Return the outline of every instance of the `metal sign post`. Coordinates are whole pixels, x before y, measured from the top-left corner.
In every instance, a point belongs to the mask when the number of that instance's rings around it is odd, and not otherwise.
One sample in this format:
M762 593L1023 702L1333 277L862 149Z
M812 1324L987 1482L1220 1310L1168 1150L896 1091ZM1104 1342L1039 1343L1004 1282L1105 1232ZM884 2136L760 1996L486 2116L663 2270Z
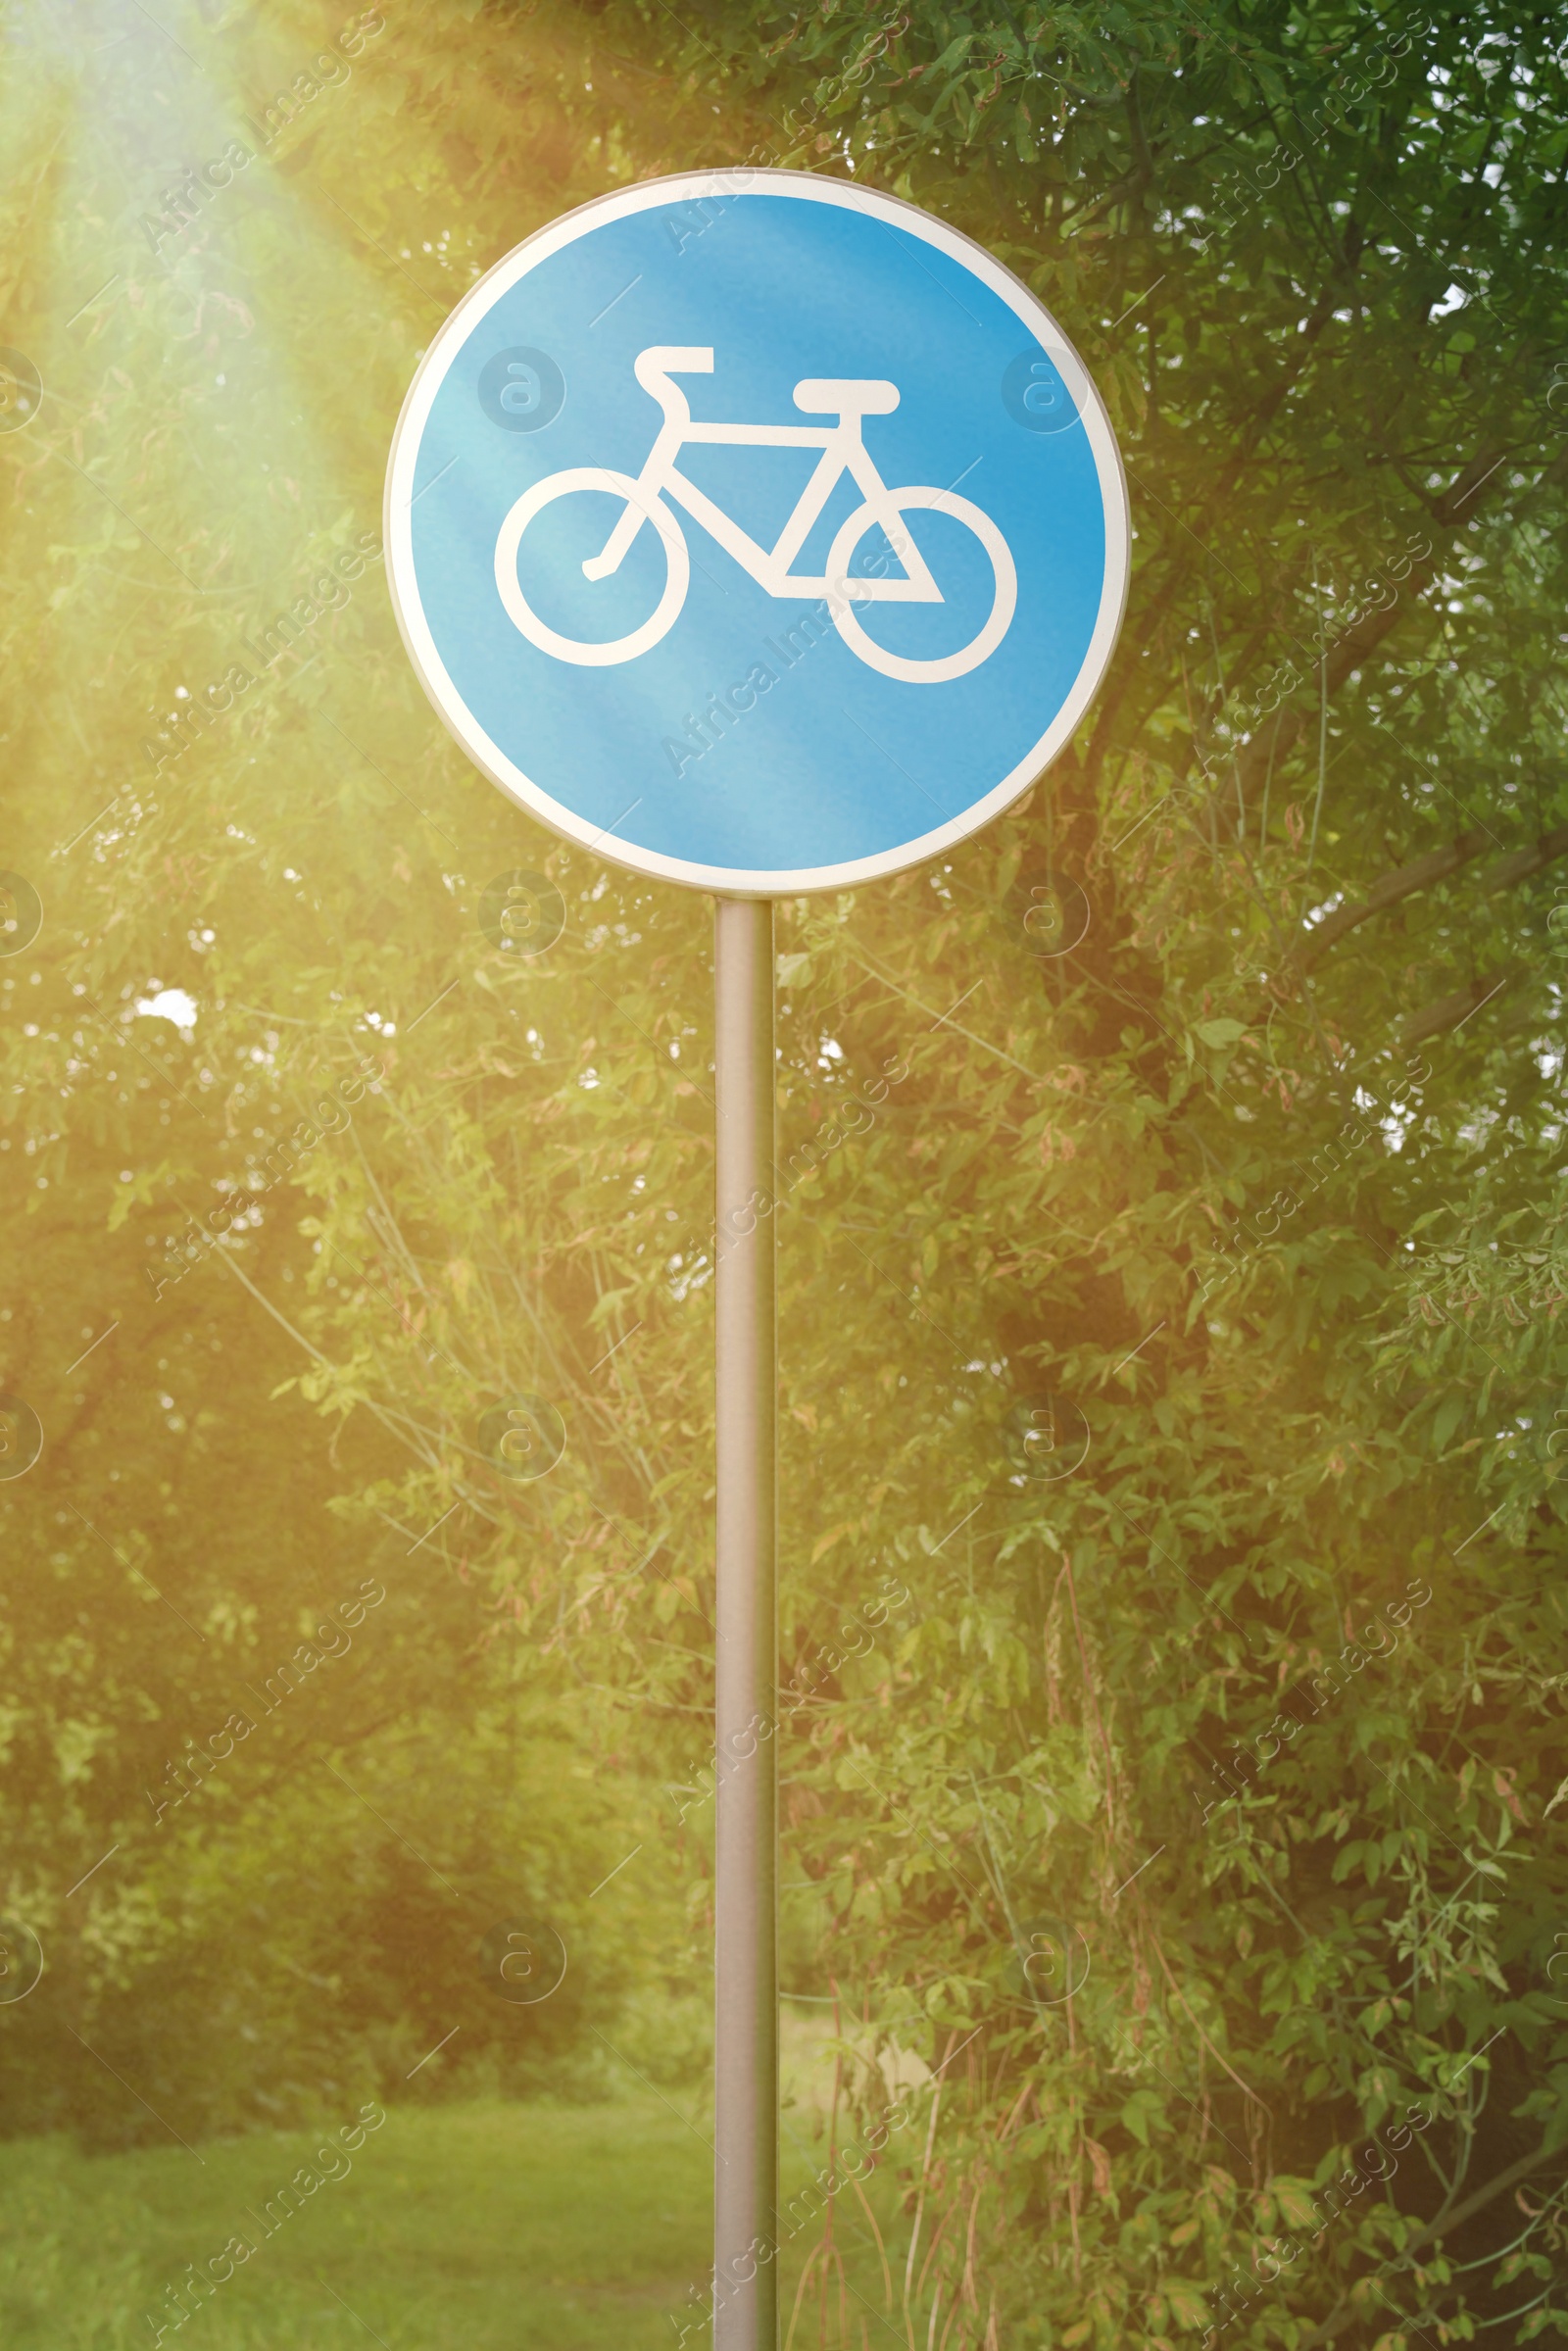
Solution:
M914 206L826 173L695 172L619 189L550 224L507 256L458 304L423 357L393 437L384 507L388 577L403 640L426 693L460 745L516 805L597 857L716 897L716 1984L715 2351L775 2351L777 2308L776 1661L772 901L854 887L941 857L1020 797L1073 734L1104 674L1120 623L1131 552L1125 482L1109 421L1071 344L1033 294L980 247Z
M775 1459L773 907L770 903L720 899L715 915L715 1088L716 1672L714 2351L773 2351L776 2336L778 2096L776 1735L777 1625Z

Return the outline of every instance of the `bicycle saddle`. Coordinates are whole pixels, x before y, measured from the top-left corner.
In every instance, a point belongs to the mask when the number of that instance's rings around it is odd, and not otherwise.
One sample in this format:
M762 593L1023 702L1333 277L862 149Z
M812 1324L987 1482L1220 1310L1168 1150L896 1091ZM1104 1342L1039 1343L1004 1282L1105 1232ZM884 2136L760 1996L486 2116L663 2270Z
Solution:
M901 397L898 387L890 381L871 379L857 380L805 379L794 387L793 400L798 409L808 414L833 414L841 416L890 413L898 407Z

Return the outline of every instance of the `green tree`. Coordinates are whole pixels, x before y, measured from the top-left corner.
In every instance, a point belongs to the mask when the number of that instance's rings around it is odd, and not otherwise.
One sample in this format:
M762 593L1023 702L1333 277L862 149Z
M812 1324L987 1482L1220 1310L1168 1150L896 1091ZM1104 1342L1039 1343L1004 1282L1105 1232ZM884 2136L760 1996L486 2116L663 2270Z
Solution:
M113 103L40 16L8 100L29 163L11 198L9 341L36 362L55 406L0 443L18 488L6 574L7 749L25 788L6 858L47 903L5 1030L20 1301L11 1383L45 1426L47 1453L8 1494L28 1576L7 1592L10 1703L27 1739L9 1892L83 1955L141 1933L146 1872L67 1891L168 1754L175 1667L71 1502L209 1635L273 1591L278 1552L290 1607L353 1587L389 1521L453 1615L424 1685L413 1597L333 1752L397 1784L412 1714L434 1748L480 1673L472 1779L513 1707L621 1775L647 1856L615 1884L679 1886L704 1930L710 1729L708 909L556 846L509 809L443 738L406 668L372 565L343 605L313 584L373 527L390 425L434 322L479 269L574 200L660 169L751 163L850 171L937 210L1007 260L1072 334L1111 407L1133 482L1135 590L1112 677L1052 776L938 867L780 916L788 1980L945 2073L912 2157L889 2156L904 2234L886 2315L912 2342L1383 2342L1506 2326L1519 2340L1563 2325L1552 2299L1567 2058L1553 1975L1565 1886L1552 1811L1565 1784L1557 1569L1564 99L1553 20L1487 7L1374 24L1333 6L1054 11L433 8L368 37L289 124L185 224L148 235L126 217L114 141L177 91L181 155L220 153L243 100L310 58L320 21L291 10L190 24L193 79L150 31L133 35ZM547 875L566 923L548 952L501 954L479 926L487 886L516 868ZM559 1412L566 1448L547 1477L517 1481L486 1438L486 1412L532 1394ZM353 1123L271 1183L269 1147L368 1053L382 1065ZM168 1358L170 1386L115 1374L117 1338L65 1380L66 1337L133 1298L138 1359ZM156 1299L166 1235L248 1195L247 1222ZM222 1846L236 1886L277 1885L274 1831L235 1812ZM264 1462L254 1554L214 1555L226 1494ZM206 1843L191 1967L227 1947ZM312 605L287 657L240 650L298 598ZM364 2048L389 2045L387 1989L358 1976ZM194 1038L122 1011L182 990ZM489 1853L475 1797L455 1847L476 1886ZM215 1397L202 1347L266 1368ZM644 1983L678 1981L677 1936L662 1923ZM333 1908L302 1888L298 1965ZM98 1507L114 1469L135 1495L110 1527ZM162 1579L163 1504L189 1580Z

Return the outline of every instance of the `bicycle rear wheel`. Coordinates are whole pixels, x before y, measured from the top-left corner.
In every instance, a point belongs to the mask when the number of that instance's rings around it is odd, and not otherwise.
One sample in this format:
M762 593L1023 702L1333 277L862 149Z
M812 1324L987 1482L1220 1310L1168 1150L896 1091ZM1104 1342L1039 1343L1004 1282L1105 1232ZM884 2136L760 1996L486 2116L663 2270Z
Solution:
M1003 641L1016 607L1016 572L1008 545L993 519L972 503L934 487L910 486L887 491L885 500L867 501L840 526L827 561L826 578L835 625L848 648L878 673L906 682L935 683L956 679L978 667ZM873 528L885 531L897 555L902 553L897 533L887 525L889 506L902 514L906 511L931 511L961 523L979 540L993 569L994 593L990 614L968 644L952 654L930 659L906 658L878 645L861 626L852 597L857 583L850 575L850 565L860 540Z
M689 585L690 563L686 542L676 517L658 496L650 494L632 477L606 467L575 467L546 477L520 496L506 515L496 542L495 582L508 616L528 641L553 658L579 665L609 666L632 660L661 641L681 612ZM517 560L523 533L542 509L558 500L583 492L609 493L624 501L652 524L663 546L667 567L664 587L652 616L638 627L618 637L601 641L573 639L555 630L532 610L519 585Z

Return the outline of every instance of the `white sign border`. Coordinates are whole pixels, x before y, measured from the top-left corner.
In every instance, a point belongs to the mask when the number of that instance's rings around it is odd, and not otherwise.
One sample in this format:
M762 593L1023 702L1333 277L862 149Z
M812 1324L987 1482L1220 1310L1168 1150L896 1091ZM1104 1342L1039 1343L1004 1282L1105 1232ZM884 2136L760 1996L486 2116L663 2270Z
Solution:
M383 538L394 613L409 658L441 721L474 764L517 806L564 837L638 873L724 897L768 900L848 889L929 861L979 830L1023 795L1066 744L1100 688L1119 633L1129 586L1131 522L1125 471L1107 414L1070 340L1034 294L981 246L915 205L869 187L812 172L745 167L695 171L644 180L574 208L514 247L470 288L443 322L420 362L394 429L385 483ZM412 519L415 472L424 425L449 368L480 318L519 279L591 227L658 206L774 190L879 218L897 214L896 225L958 262L1008 306L1044 350L1064 350L1076 362L1087 392L1080 411L1097 468L1105 522L1105 572L1100 609L1080 670L1056 718L1011 772L958 816L896 849L845 862L797 870L733 869L697 863L625 842L611 828L596 830L521 772L480 727L448 675L424 616L414 568Z

